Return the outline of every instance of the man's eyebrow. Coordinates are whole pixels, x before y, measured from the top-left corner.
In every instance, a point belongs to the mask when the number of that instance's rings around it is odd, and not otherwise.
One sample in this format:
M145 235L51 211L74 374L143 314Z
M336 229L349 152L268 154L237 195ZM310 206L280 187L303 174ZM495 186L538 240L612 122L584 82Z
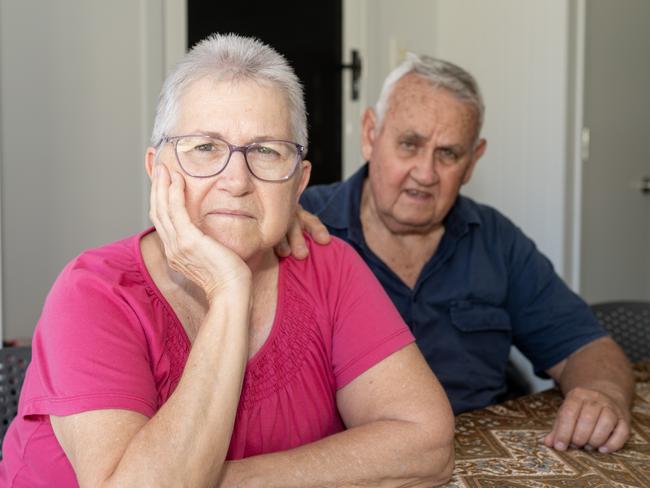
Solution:
M463 145L455 144L450 144L446 145L441 145L436 149L441 150L448 150L453 152L458 155L464 154L466 150L466 149Z
M400 139L408 140L414 142L419 142L426 141L427 138L425 136L414 131L405 131L407 132L400 133L399 136Z

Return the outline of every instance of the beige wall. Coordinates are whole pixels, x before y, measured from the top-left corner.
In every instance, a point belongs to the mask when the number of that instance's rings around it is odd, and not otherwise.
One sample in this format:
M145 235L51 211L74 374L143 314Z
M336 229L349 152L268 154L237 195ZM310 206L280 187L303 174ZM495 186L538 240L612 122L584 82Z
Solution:
M148 181L143 170L143 155L147 144L156 100L171 47L165 45L163 14L169 3L162 0L119 0L108 2L84 0L0 0L0 161L2 168L2 322L4 338L30 337L39 315L44 298L53 281L65 263L84 249L121 238L146 226ZM182 17L175 24L184 26Z

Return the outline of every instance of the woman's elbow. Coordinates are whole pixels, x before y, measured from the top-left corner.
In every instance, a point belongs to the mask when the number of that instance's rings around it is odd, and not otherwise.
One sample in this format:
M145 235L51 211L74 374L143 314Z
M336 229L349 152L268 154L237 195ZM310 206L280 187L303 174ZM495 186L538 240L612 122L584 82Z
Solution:
M454 419L450 410L449 415L443 415L443 421L439 418L435 425L431 425L429 429L423 429L423 434L426 433L423 447L420 452L420 458L421 466L427 478L425 483L417 486L439 486L449 481L453 473L454 467Z
M438 438L428 457L429 473L429 478L426 486L439 486L449 481L453 473L454 467L454 451L453 428L451 434L445 440Z
M454 459L454 455L453 442L450 449L446 450L446 458L443 463L438 465L438 469L436 473L432 477L430 486L439 486L446 483L451 479L454 469L455 463ZM439 456L443 457L444 453L439 453Z
M438 448L434 453L427 452L426 456L422 456L422 466L417 475L411 477L408 486L410 487L427 488L440 486L448 482L452 476L454 468L454 454L453 449L442 449ZM398 486L406 486L401 484Z

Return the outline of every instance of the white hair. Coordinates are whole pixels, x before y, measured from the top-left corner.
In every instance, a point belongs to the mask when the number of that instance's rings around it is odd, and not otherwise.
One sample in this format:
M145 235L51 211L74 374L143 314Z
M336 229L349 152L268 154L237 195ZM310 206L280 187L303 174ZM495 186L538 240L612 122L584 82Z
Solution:
M234 34L213 34L195 45L183 58L165 80L160 95L151 138L152 146L157 147L174 127L178 116L179 100L190 85L203 78L209 78L218 81L233 81L247 80L270 83L276 86L286 95L290 117L290 127L295 141L306 149L308 142L306 114L302 85L285 58L271 47L254 38L245 37Z
M391 93L399 80L408 74L414 73L428 80L432 87L445 89L460 100L472 106L476 111L477 119L476 138L478 139L483 122L485 109L479 87L473 76L462 68L450 62L423 55L419 55L412 53L407 53L405 60L386 77L378 100L375 106L376 118L376 131L380 130L389 105Z

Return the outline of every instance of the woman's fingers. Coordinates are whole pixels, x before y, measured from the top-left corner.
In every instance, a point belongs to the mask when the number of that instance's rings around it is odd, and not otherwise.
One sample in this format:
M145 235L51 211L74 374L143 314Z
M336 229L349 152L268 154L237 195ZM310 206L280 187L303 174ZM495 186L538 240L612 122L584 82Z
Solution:
M167 246L174 240L175 236L174 228L169 215L169 207L168 202L169 196L170 176L166 167L161 164L157 164L154 173L154 177L152 183L151 206L155 219L154 224L164 245Z
M182 176L177 171L170 171L171 181L168 193L168 213L170 221L175 231L178 236L193 239L198 238L201 234L198 228L192 223L186 208L185 201L185 182Z
M184 179L176 172L163 167L160 173L160 177L157 183L157 199L156 203L158 215L162 228L161 238L164 244L167 258L171 267L176 270L188 275L189 264L194 260L193 255L196 250L197 240L202 234L191 221L185 208ZM195 276L187 276L196 281Z
M184 267L181 249L192 247L179 241L181 237L190 234L195 227L191 224L183 230L178 229L177 221L187 223L175 215L182 211L186 211L184 207L184 188L182 178L171 171L163 164L157 164L154 170L150 201L151 207L150 216L163 246L165 254L170 265L173 269L183 272Z
M182 175L162 164L157 164L153 173L150 201L150 216L163 246L166 259L170 268L180 273L200 287L204 292L208 301L224 286L246 286L250 280L250 270L238 255L201 231L192 221L186 207L185 196L186 181Z

